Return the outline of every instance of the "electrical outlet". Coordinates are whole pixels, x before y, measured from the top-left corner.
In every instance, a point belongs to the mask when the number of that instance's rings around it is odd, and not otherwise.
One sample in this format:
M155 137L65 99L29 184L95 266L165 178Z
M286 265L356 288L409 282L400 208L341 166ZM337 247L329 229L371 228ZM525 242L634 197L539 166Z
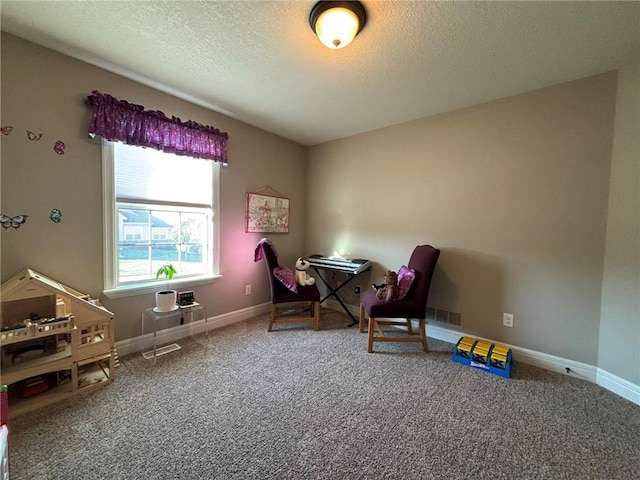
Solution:
M361 286L358 285L354 287L354 294L360 294L361 292Z
M245 295L250 295L252 291L252 286L249 284L245 286Z
M503 313L503 326L508 327L513 327L513 323L514 315L510 313Z

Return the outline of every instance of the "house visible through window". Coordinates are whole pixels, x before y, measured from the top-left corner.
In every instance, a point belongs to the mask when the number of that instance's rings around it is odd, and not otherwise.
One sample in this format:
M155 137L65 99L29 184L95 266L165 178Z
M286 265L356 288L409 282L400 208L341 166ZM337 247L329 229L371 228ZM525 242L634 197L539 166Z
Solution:
M142 240L142 228L130 225L124 225L123 230L123 236L125 241L138 241Z
M104 141L103 169L105 220L105 294L110 295L122 291L133 291L152 286L157 288L156 271L164 263L172 263L178 272L173 281L195 280L209 278L216 274L216 246L214 241L218 227L216 211L219 164L212 161L168 154L157 150Z

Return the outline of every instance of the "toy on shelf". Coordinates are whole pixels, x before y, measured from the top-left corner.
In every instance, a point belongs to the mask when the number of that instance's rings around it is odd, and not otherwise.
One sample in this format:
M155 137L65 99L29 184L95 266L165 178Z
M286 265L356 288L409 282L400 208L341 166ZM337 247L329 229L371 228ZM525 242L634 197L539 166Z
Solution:
M465 336L458 341L453 352L453 361L495 374L506 378L510 378L512 359L512 354L510 349L503 345L497 344L493 344L489 342Z

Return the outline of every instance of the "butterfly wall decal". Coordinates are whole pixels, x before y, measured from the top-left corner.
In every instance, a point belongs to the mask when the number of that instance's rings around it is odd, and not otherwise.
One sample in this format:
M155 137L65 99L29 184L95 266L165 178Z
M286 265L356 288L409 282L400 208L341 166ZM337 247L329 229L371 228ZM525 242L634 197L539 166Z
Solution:
M65 144L61 140L57 140L53 147L53 148L56 153L60 155L63 155L65 152Z
M14 127L12 126L4 126L0 128L1 133L4 135L9 135L12 131Z
M25 223L28 216L26 215L19 215L12 217L7 216L3 214L0 214L0 223L5 230L11 227L17 230L21 225Z
M54 222L55 223L60 223L62 220L62 214L60 210L56 208L53 208L50 214L50 220Z
M43 134L44 133L41 133L37 134L29 130L26 130L28 139L32 141L38 141L42 138Z

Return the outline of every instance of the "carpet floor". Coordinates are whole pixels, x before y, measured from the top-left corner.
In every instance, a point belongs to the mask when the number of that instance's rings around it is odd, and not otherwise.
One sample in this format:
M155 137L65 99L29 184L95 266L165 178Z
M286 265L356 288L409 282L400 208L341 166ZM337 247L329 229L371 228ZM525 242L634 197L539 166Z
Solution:
M277 331L266 333L267 315L210 331L208 341L201 335L180 340L181 349L159 357L155 365L137 353L121 358L115 381L104 388L78 394L68 400L10 420L10 467L13 480L108 479L459 479L640 479L640 407L594 384L516 362L510 380L452 362L452 344L430 339L431 354L422 353L420 344L376 343L374 355L366 352L366 337L343 314L322 308L321 331L314 332L308 324L276 325Z

